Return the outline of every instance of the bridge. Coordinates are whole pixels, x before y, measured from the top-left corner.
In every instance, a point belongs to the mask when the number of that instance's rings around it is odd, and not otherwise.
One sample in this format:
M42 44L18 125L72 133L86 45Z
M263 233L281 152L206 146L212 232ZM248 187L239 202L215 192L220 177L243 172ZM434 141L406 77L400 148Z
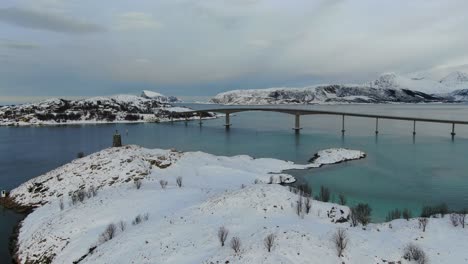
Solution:
M198 110L188 111L184 112L187 120L189 115L200 114L200 125L202 122L202 113L218 113L225 114L225 126L227 129L231 127L230 119L230 115L234 113L252 111L278 112L288 114L295 116L295 125L292 129L298 132L302 129L300 126L300 117L303 115L325 115L342 116L341 124L342 126L341 132L345 134L345 119L347 116L369 118L375 119L375 134L379 133L379 119L413 121L413 135L416 135L416 123L419 122L450 124L452 129L450 134L452 138L456 135L455 130L455 124L464 125L468 125L468 121L452 120L411 117L395 116L374 114L352 113L348 112L330 111L306 109L301 109L269 107L243 107L241 108L218 108Z

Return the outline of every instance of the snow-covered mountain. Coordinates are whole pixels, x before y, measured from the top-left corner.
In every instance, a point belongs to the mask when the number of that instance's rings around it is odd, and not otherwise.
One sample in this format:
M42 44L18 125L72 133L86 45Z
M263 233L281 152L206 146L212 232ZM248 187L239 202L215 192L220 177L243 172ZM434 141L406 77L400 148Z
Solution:
M406 89L374 88L362 86L334 85L326 85L324 86L316 86L301 88L275 88L252 90L239 90L231 91L219 94L210 100L212 103L234 105L238 104L253 105L278 104L298 104L343 103L378 103L401 102L407 103L436 102L444 101L446 99L419 92Z
M176 97L172 96L165 96L157 92L152 91L144 90L141 95L143 98L155 100L161 103L172 103L177 102L180 100Z
M171 116L175 119L186 117L179 113L190 109L186 108L176 107L162 102L163 95L155 99L150 99L139 96L131 95L117 95L106 97L96 97L78 100L68 100L55 98L36 103L0 107L0 125L28 125L51 124L86 123L132 122L156 122L169 120ZM166 101L170 101L169 97L165 97ZM212 117L207 114L205 117Z
M348 103L415 103L468 101L468 75L461 72L454 72L445 77L440 80L434 80L422 74L406 76L398 75L394 73L383 74L377 79L373 81L359 85L354 84L348 85L319 85L300 88L290 88L286 87L248 90L237 90L220 93L210 100L211 103L237 105L294 104Z

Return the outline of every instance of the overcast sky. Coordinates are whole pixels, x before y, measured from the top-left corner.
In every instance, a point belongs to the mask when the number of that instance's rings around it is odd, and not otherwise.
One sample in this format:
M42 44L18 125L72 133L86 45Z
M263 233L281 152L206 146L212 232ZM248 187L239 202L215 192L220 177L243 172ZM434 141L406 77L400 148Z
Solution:
M170 95L211 95L231 89L262 88L276 86L301 86L320 83L358 83L373 79L383 72L407 73L468 64L468 1L464 0L390 0L386 1L361 0L130 0L0 0L0 98L30 96L86 96L125 93L137 94L143 89L155 90Z

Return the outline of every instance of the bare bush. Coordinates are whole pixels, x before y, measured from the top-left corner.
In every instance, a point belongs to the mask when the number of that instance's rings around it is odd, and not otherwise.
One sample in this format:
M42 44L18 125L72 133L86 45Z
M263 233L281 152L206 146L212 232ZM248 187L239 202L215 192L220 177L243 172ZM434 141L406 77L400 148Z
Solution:
M370 215L372 210L368 204L359 203L358 205L352 208L351 209L351 217L353 222L353 217L355 218L352 226L356 226L358 222L365 226L369 223L370 223L371 219Z
M425 232L427 224L428 224L428 218L424 217L420 217L418 220L419 226L419 228L423 230L423 232Z
M342 205L346 205L346 198L343 194L339 194L339 204Z
M399 209L395 209L391 211L387 214L386 220L387 222L397 219L401 218L401 214L402 215L400 210Z
M112 239L115 237L117 228L116 228L115 224L112 223L108 225L104 231L100 236L100 240L102 243Z
M423 208L420 216L423 217L431 217L436 216L434 217L443 216L449 212L449 210L447 204L443 203L440 204L435 206L424 206Z
M126 227L126 223L124 221L120 221L118 224L118 226L121 232L125 231Z
M269 251L267 252L271 252L271 250L274 244L276 236L273 234L269 234L264 240L264 244L266 248Z
M301 217L302 217L303 209L303 199L301 195L300 197L299 195L298 200L296 203L296 214Z
M409 220L412 216L412 214L410 210L406 208L405 208L402 213L403 218L407 220L408 222Z
M168 182L164 180L160 180L159 182L162 189L165 189L168 183Z
M419 247L414 244L410 243L404 248L403 257L405 260L412 261L414 260L415 261L419 264L424 264L428 263L428 259L424 251Z
M183 183L183 178L179 176L179 177L176 178L176 183L179 188L181 188Z
M273 182L273 176L271 176L270 175L268 184L272 184Z
M247 186L245 184L241 184L241 189L243 189Z
M233 237L230 244L232 249L233 249L236 254L240 252L241 242L239 238L237 237Z
M218 238L220 242L222 247L224 247L225 242L229 233L229 230L223 226L221 226L218 230Z
M301 195L305 197L312 197L312 188L306 183L302 183L304 184L300 184L297 186L297 190L300 194Z
M136 189L140 189L142 185L142 181L139 179L135 180L134 179L134 184L136 188Z
M94 197L97 195L97 190L94 186L90 186L88 189L87 193L87 197L89 198Z
M59 203L59 207L62 212L64 209L64 203L63 198L60 198Z
M350 213L349 211L349 216L351 221L351 225L352 227L356 227L358 224L358 220L357 215L355 211L355 208L351 208Z
M87 196L86 191L81 189L76 191L71 194L71 202L74 206L77 202L84 202L84 201Z
M260 180L259 179L255 179L254 182L254 184L259 184L260 182Z
M143 215L140 214L136 216L132 222L132 225L137 225L143 222L143 221L147 221L149 218L149 214L147 213Z
M333 235L332 239L336 249L338 257L344 256L343 255L343 253L347 246L349 240L348 237L346 230L342 228L338 228L338 229L334 235Z
M329 202L330 200L330 191L327 187L321 186L319 195L318 200L322 201L323 202Z
M459 225L459 215L455 213L451 213L450 216L450 220L453 226L456 227Z
M459 222L463 229L464 227L465 229L465 219L468 212L467 212L468 210L466 209L462 209L459 214Z
M304 197L304 209L306 214L309 214L311 209L312 204L311 203L311 199L310 197L306 197L305 199Z

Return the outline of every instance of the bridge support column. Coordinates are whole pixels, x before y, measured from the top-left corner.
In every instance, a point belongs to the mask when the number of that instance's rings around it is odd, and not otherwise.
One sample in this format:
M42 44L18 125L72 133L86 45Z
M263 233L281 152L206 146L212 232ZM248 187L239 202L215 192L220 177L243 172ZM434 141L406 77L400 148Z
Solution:
M413 123L413 136L417 135L416 134L416 120L414 120Z
M231 125L230 120L230 113L226 113L225 118L225 125L226 129L229 129Z
M172 125L174 122L173 115L172 111L170 114L170 119Z
M342 130L341 131L343 135L345 132L345 115L342 115Z
M201 127L203 123L202 120L202 113L199 113L199 124Z
M302 128L300 126L300 114L295 114L295 125L293 129L294 129L297 134Z
M453 139L456 134L455 131L455 123L452 123L452 130L451 134L452 138Z
M375 130L375 134L378 135L379 133L378 124L379 126L379 118L376 118Z
M188 123L188 117L186 113L185 115L185 124L187 127Z

